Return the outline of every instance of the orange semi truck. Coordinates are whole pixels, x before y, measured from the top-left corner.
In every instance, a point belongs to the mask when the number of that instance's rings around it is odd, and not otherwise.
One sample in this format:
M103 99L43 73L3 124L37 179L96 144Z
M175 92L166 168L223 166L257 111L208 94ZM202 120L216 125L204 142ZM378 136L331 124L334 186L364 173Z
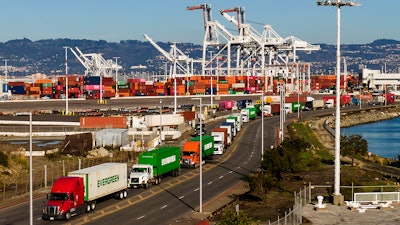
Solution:
M200 161L200 150L202 153L202 161L206 158L210 157L214 152L214 136L203 135L201 136L193 137L188 141L184 144L182 152L181 165L183 167L191 167L195 168L199 166L201 162ZM202 138L202 147L200 147L200 138Z

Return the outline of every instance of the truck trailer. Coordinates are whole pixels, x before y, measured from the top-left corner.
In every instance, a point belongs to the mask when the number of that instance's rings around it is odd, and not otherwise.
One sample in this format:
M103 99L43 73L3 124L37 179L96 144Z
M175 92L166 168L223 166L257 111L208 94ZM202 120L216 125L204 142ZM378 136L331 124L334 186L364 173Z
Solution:
M94 210L96 206L96 201L101 198L110 195L114 195L115 198L122 199L127 197L127 163L105 163L99 165L74 171L68 173L68 176L59 178L55 181L50 193L47 197L48 201L43 209L42 216L42 220L50 220L63 219L68 220L73 216Z
M203 163L204 159L209 158L211 157L214 151L214 137L206 135L205 135L194 137L189 140L190 141L185 142L182 153L181 164L182 167L192 167L196 168L197 167L202 163ZM202 138L201 141L202 145L200 147L200 138ZM202 160L200 160L200 154L202 154L201 156Z
M170 174L175 177L180 175L180 167L181 151L179 147L174 147L164 146L159 148L146 152L141 153L138 157L138 164L133 165L130 173L128 185L132 188L140 188L138 187L148 188L152 184L159 184L163 176Z
M214 137L214 154L216 155L222 155L227 145L228 128L223 128L217 127L212 130L211 135L212 136Z

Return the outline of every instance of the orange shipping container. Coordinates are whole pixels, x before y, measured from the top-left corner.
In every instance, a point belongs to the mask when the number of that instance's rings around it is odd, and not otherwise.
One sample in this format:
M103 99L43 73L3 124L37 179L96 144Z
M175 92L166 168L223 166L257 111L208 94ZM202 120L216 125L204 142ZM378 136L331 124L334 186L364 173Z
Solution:
M111 116L109 117L80 117L80 127L83 128L127 128L126 116Z
M39 79L35 81L36 84L49 83L53 83L51 79Z

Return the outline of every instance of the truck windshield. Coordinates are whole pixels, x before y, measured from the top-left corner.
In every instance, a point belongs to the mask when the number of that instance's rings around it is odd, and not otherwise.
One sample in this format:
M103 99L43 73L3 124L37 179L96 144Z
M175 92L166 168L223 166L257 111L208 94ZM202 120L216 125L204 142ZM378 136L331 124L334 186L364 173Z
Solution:
M146 172L146 168L132 168L132 172L142 172L142 173Z
M193 156L196 154L193 152L188 152L184 151L183 154L183 156Z
M49 200L68 200L68 194L64 193L51 193L49 197Z

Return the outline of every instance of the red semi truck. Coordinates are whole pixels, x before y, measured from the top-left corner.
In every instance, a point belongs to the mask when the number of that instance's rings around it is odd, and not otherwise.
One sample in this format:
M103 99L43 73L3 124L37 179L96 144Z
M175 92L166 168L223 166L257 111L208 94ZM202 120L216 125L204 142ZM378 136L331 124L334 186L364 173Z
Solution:
M69 220L73 216L94 210L96 206L96 201L100 198L110 195L114 195L115 198L122 199L127 197L127 163L105 163L99 165L71 172L65 177L61 177L56 180L51 190L51 192L47 197L48 201L43 209L42 218L44 220L51 220L62 219Z

